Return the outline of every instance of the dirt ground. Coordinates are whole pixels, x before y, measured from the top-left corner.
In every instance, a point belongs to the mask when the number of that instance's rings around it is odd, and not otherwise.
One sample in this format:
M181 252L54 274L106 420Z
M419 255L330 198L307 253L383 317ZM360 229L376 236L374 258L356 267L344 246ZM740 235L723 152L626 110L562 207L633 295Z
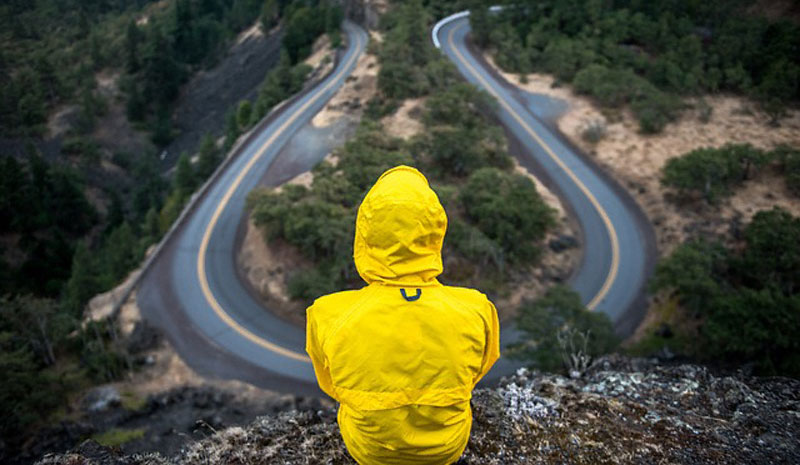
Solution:
M388 134L394 137L408 139L420 132L424 128L421 119L424 109L426 98L406 99L399 108L393 113L381 119L382 125Z
M710 120L706 123L701 122L699 109L687 109L678 121L668 125L661 134L643 135L638 132L638 124L629 112L605 112L585 97L575 94L567 87L552 87L554 80L551 76L539 74L527 75L527 83L522 83L517 75L500 72L508 81L530 92L549 95L568 101L569 109L558 121L558 127L572 142L589 154L627 188L654 224L657 237L659 254L665 257L679 244L694 234L722 234L749 221L758 210L780 206L800 216L800 200L788 193L782 178L767 169L735 191L734 195L712 207L699 202L680 204L670 201L669 190L660 185L661 169L668 160L700 147L717 147L729 143L748 143L763 149L770 149L782 143L800 147L800 111L791 111L778 127L769 127L767 118L750 100L733 96L708 96L703 99L712 110ZM607 135L595 145L581 138L582 129L593 122L602 122L607 128ZM688 100L687 104L697 106L698 100Z
M332 124L341 117L346 116L355 120L359 120L366 104L377 92L377 77L378 71L377 56L365 52L358 60L355 69L342 86L320 112L310 121L314 127L324 127Z

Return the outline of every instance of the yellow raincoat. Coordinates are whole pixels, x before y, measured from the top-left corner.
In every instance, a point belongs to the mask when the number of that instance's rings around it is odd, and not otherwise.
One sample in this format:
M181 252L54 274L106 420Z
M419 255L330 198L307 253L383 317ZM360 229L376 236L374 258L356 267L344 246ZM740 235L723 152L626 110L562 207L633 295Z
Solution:
M361 464L450 464L460 457L468 441L472 419L469 401L475 384L486 374L499 356L499 325L496 310L486 296L476 290L442 285L435 279L442 271L441 249L447 225L447 217L436 195L421 172L406 166L399 166L385 172L368 193L358 211L354 244L354 259L358 272L368 285L360 290L339 292L319 298L307 310L307 351L311 358L320 388L340 403L338 420L344 441L351 455Z

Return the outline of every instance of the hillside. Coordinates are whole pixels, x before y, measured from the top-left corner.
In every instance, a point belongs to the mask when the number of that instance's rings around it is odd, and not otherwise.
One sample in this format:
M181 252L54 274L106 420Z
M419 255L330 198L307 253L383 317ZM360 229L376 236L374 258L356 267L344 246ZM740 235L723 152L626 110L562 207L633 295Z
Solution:
M784 378L756 378L741 372L725 375L713 374L706 368L693 365L664 365L653 359L632 359L614 356L599 359L581 378L571 379L555 375L522 370L495 389L478 389L473 396L474 421L469 445L459 464L613 463L797 463L800 458L800 382ZM218 431L206 439L188 444L174 457L151 454L126 456L88 441L67 454L46 456L39 464L68 464L89 462L134 465L217 463L268 464L339 464L354 463L347 454L336 424L334 410L322 409L313 412L292 411L259 419L247 426Z

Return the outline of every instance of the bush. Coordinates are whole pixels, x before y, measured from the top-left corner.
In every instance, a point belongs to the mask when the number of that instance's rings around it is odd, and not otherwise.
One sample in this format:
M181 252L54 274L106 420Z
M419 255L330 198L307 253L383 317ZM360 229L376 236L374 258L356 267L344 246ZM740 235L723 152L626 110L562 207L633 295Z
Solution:
M497 242L502 248L508 260L515 262L527 262L536 258L539 254L537 243L543 239L547 231L555 222L554 211L544 203L539 195L533 182L525 176L506 173L495 168L481 168L471 175L461 192L460 199L468 218L488 237Z
M782 172L785 177L785 182L788 189L795 195L800 197L800 150L795 149L787 146L781 146L772 151L771 157L778 161L782 166Z
M578 294L565 286L560 285L549 288L544 296L534 301L522 303L516 325L523 335L522 341L510 350L514 357L531 362L535 368L545 371L555 371L564 367L573 369L586 368L587 363L579 364L575 359L583 359L585 363L590 359L612 351L617 347L618 340L614 333L612 324L604 313L588 311L583 305Z
M654 290L667 291L678 297L680 304L698 316L701 324L700 353L707 358L734 362L753 361L762 374L777 374L800 375L800 318L800 243L796 240L800 235L800 219L778 208L768 211L758 212L744 230L745 246L727 249L721 245L702 241L694 241L682 245L658 265L652 286Z
M719 148L703 148L694 150L677 158L670 159L665 165L662 172L662 184L675 188L683 195L691 193L701 194L708 203L714 203L719 196L731 195L731 189L751 177L753 168L760 168L770 161L770 156L762 151L747 144L728 144Z
M671 95L661 92L654 88L648 88L636 96L632 104L632 109L639 122L641 132L648 134L652 134L660 132L668 123L676 119L682 105L679 99Z
M252 106L251 102L247 100L244 100L239 103L237 111L237 124L240 129L244 130L250 127L251 123L252 115Z
M607 133L607 126L603 120L592 120L585 125L581 130L581 135L582 139L590 143L595 144L606 137Z

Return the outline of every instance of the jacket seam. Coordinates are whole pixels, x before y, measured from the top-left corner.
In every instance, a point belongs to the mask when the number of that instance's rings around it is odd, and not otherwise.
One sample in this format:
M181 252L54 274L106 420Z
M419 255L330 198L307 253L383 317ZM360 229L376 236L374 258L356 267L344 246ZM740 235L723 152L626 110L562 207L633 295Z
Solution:
M338 332L339 332L346 322L350 320L356 311L360 310L366 303L368 298L374 291L371 286L367 286L367 292L357 301L353 305L350 310L340 317L336 322L335 326L325 338L321 346L323 354L328 358L325 351L328 341L332 340Z

